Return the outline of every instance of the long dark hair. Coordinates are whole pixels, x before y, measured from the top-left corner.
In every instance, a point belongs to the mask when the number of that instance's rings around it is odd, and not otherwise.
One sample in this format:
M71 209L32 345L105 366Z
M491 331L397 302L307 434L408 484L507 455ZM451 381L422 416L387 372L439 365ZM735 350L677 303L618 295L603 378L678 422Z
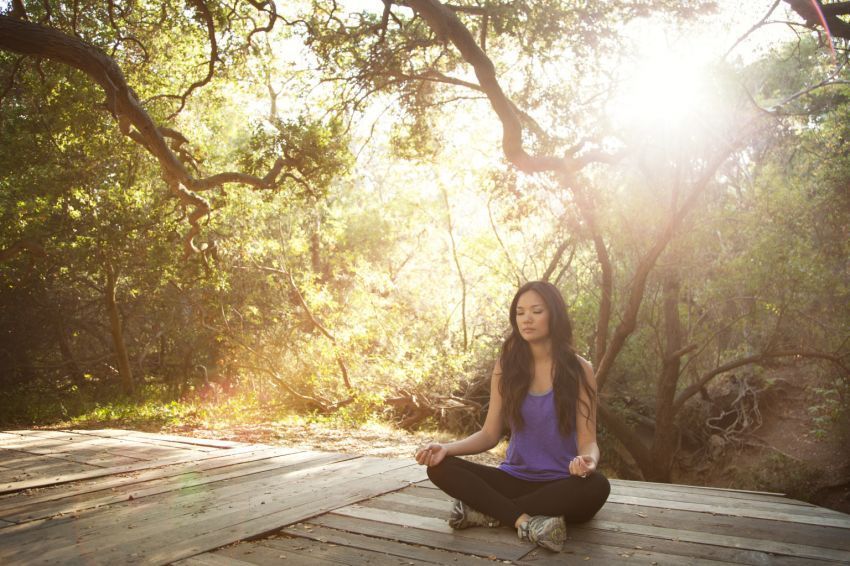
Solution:
M553 380L554 397L560 430L566 437L571 434L575 427L580 385L587 391L592 405L595 395L587 380L584 369L574 350L572 326L563 297L553 284L543 281L531 281L520 287L513 299L510 308L511 333L503 344L500 357L501 371L500 390L503 400L503 412L507 426L521 428L525 425L521 412L521 407L532 381L533 357L529 343L521 336L517 321L517 305L521 296L528 291L535 291L544 299L549 315L549 336L552 346ZM580 414L590 420L591 406L581 399L583 406Z

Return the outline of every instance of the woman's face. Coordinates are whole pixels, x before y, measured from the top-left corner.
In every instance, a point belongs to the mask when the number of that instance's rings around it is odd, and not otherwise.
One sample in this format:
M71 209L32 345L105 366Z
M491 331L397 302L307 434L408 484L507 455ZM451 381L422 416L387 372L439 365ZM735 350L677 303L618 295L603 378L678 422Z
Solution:
M518 301L516 309L516 322L522 338L529 342L536 342L544 340L548 338L550 329L549 322L550 315L544 300L535 290L529 290L522 294Z

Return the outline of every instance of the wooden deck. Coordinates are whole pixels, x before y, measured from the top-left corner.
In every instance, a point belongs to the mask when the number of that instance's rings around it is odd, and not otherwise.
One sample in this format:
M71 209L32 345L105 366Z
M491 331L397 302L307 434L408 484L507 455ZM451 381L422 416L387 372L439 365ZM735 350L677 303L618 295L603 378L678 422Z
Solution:
M182 566L269 564L485 564L491 562L525 564L770 564L793 565L850 563L850 516L773 494L615 480L608 503L592 522L569 528L565 552L556 555L519 541L512 530L477 528L454 532L445 523L451 500L426 480L424 469L409 460L395 460L115 430L81 431L19 431L0 432L0 564L178 564Z

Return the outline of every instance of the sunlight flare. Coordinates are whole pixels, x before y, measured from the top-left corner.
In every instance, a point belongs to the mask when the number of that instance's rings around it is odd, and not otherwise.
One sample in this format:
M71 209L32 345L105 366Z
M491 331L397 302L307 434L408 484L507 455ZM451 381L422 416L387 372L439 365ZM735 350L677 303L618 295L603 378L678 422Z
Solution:
M610 101L608 112L616 127L652 129L669 136L673 136L691 127L693 120L707 103L704 70L698 62L675 53L663 52L639 61L624 81L616 95Z

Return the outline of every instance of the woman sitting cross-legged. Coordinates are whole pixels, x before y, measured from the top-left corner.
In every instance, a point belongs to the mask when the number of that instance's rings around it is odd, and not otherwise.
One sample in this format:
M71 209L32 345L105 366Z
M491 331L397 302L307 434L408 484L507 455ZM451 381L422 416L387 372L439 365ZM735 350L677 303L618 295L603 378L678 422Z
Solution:
M597 469L599 450L596 440L596 386L591 365L573 351L572 329L563 298L555 285L537 281L524 284L515 295L510 308L511 334L505 341L491 377L489 410L481 430L462 440L449 443L429 443L416 451L416 462L428 466L427 473L432 482L456 500L448 523L455 529L477 526L514 525L520 538L559 552L566 538L566 523L584 522L593 517L606 501L610 490L609 482ZM497 444L509 426L511 433L506 459L497 467L481 465L456 457L484 452Z

